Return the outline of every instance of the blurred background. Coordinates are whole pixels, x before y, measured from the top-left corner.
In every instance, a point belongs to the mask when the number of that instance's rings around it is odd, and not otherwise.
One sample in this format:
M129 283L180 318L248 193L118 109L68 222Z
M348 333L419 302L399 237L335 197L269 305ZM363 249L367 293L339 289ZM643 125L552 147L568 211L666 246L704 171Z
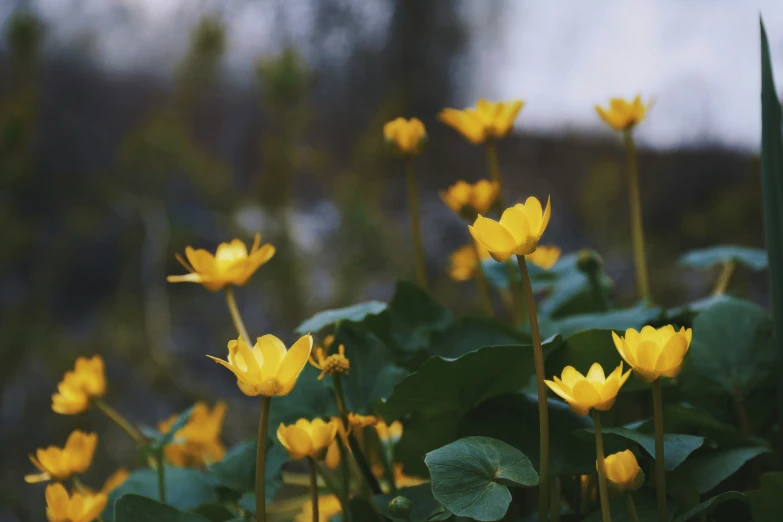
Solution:
M228 445L254 434L257 401L240 395L229 372L219 371L204 355L224 355L226 342L235 336L223 296L196 285L168 285L165 276L184 272L173 257L188 245L211 249L235 236L249 243L258 231L278 252L237 294L250 334L274 333L290 344L294 327L317 311L371 299L388 300L398 278L414 279L403 168L383 147L382 125L396 116L421 117L430 135L428 150L416 161L431 293L462 314L480 309L472 285L452 282L445 271L449 252L468 241L467 227L442 204L437 193L460 179L474 181L487 176L484 153L435 119L440 108L473 106L477 98L526 100L514 133L498 145L508 199L552 195L553 219L544 239L568 252L591 246L603 256L618 303L632 303L633 283L623 151L618 137L602 126L592 107L616 96L654 98L656 107L638 130L642 193L655 300L670 307L708 294L716 275L679 268L676 260L686 250L721 243L763 246L758 149L760 133L758 15L764 15L779 85L783 80L783 7L775 0L739 3L730 1L553 3L386 0L4 0L0 10L0 521L44 520L42 487L24 485L22 475L34 471L26 455L49 444L62 445L70 430L91 428L102 434L91 475L96 487L113 468L133 462L133 445L100 415L58 416L50 411L50 395L78 355L100 354L106 359L110 403L136 422L152 425L198 400L229 402L224 438ZM739 269L731 288L766 306L766 276Z

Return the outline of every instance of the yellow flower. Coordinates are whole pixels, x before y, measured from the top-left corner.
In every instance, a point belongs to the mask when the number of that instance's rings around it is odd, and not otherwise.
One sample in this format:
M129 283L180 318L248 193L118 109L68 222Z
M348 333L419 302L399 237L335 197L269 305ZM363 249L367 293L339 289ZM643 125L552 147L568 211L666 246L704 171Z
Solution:
M328 355L323 347L319 346L314 349L309 359L310 364L321 371L318 380L323 379L324 375L334 376L335 375L347 375L350 369L350 361L345 355L345 347L341 344L338 349L338 353L334 354ZM331 346L333 340L333 336L328 336L326 340L332 339L327 346Z
M237 385L244 394L251 396L263 395L269 397L287 395L294 388L297 378L306 364L312 350L313 340L312 335L308 334L300 338L288 351L278 337L269 334L259 338L251 350L241 337L228 343L228 361L209 356L209 358L231 370L237 376Z
M62 481L76 474L85 472L90 466L97 442L97 435L85 433L77 430L70 434L63 448L52 446L42 449L38 449L35 456L30 455L30 459L33 464L42 473L38 474L25 476L25 482L33 483L51 480Z
M597 105L595 107L596 111L603 121L612 128L617 131L623 131L631 128L640 123L645 117L652 105L651 103L644 105L641 101L640 96L636 96L633 101L629 102L621 98L613 98L610 100L609 107L605 109Z
M379 421L375 416L369 415L366 416L353 413L349 411L348 416L349 423L352 428L356 428L361 429L368 426L372 426L376 425Z
M416 155L420 154L423 146L427 139L426 131L422 122L416 118L406 119L399 117L385 124L383 131L385 140L395 146L398 152L404 155Z
M340 513L342 509L340 502L337 496L331 494L318 497L318 521L313 521L312 514L312 501L308 501L303 504L301 512L296 515L292 522L329 522L331 518Z
M574 412L580 415L587 415L591 408L602 411L608 411L613 405L619 390L629 377L631 371L622 374L622 362L607 378L600 364L594 363L585 377L572 366L566 366L562 373L562 380L555 375L554 381L545 380L546 385L559 396L564 399Z
M628 492L636 490L643 485L645 477L643 472L640 468L634 454L629 450L625 450L606 457L604 466L606 478L613 487L620 492Z
M100 492L107 495L122 484L127 479L129 475L129 471L124 468L118 468L112 475L107 478Z
M395 421L388 425L382 420L379 419L375 427L379 437L382 442L387 443L396 444L401 439L403 431L403 424L399 421Z
M524 205L518 204L505 210L502 215L499 222L479 215L473 225L469 227L470 233L476 241L485 247L496 261L504 261L513 255L529 255L536 251L539 239L548 225L551 210L549 199L543 211L541 204L537 198L529 196Z
M526 258L535 265L548 270L557 262L561 254L561 249L556 246L538 246L536 250Z
M616 333L612 332L614 343L622 358L631 366L638 377L645 382L651 382L661 377L675 377L680 373L684 357L688 350L692 339L692 330L682 327L678 333L671 324L658 329L646 325L639 333L633 329L626 330L624 337L620 337Z
M225 453L225 448L220 439L223 422L227 407L225 403L217 402L211 413L207 404L203 402L196 402L184 427L175 434L175 442L166 446L164 451L168 462L174 466L183 467L199 467L219 461ZM179 415L173 415L168 419L158 424L160 433L167 433Z
M58 385L58 392L52 395L52 410L57 413L64 414L79 414L88 408L90 399L102 397L106 390L106 382L104 370L104 363L102 357L97 354L90 358L78 357L75 363L74 370L66 372L63 379Z
M46 514L49 522L91 522L97 518L106 505L107 497L104 493L96 494L81 494L75 491L70 497L64 486L58 482L47 486L45 493L47 507Z
M481 180L474 184L470 184L461 180L444 191L440 191L440 196L443 201L452 211L465 218L471 220L475 219L477 214L486 214L492 208L499 193L500 186L497 182L493 182L486 180Z
M452 279L456 281L466 281L472 279L479 269L479 260L477 259L476 250L473 245L465 245L455 250L450 256L449 265L449 274ZM489 258L491 254L480 244L476 243L481 260Z
M450 126L459 132L473 144L480 144L486 140L505 137L510 131L517 116L523 105L523 101L517 99L506 102L490 102L483 98L478 100L475 108L468 108L461 110L446 107L437 117L444 123Z
M300 460L309 457L320 460L324 458L326 451L335 439L338 429L338 420L334 418L325 423L321 418L310 421L301 418L294 424L287 426L281 423L277 431L277 438L287 451L291 460Z
M327 450L325 458L325 462L328 468L332 470L336 469L339 465L341 461L341 456L340 452L337 437L329 446Z
M275 247L270 244L261 245L261 235L257 233L249 254L244 243L237 238L229 243L221 243L218 247L214 256L209 252L203 249L194 249L188 246L185 252L187 262L179 254L175 257L190 273L183 275L168 276L167 281L172 282L192 282L201 284L211 291L217 291L228 285L243 286L257 269L271 259L275 252Z

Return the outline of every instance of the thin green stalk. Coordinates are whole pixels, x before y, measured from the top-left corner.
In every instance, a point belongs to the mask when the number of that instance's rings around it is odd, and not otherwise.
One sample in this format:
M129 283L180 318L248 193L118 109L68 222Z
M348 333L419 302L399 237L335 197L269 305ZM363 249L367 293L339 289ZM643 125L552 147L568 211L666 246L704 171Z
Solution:
M713 296L722 295L726 291L732 275L735 269L735 262L729 261L722 265L722 268L714 287L712 294Z
M412 157L405 157L405 165L408 199L408 206L411 223L411 229L413 238L416 260L416 267L418 283L422 288L427 289L428 285L427 280L426 268L420 224L418 195Z
M533 343L533 350L537 384L540 434L540 460L538 517L539 521L545 521L548 514L549 490L549 431L548 408L544 378L544 359L533 293L525 258L524 256L517 256L518 265L520 270Z
M624 138L628 164L629 176L629 200L633 248L638 293L641 300L649 296L649 288L645 243L642 219L642 213L639 182L639 177L636 146L631 129L624 131Z
M315 461L311 457L307 457L308 462L310 482L310 488L312 508L312 521L319 521L318 490L318 484Z
M658 517L660 522L666 522L668 518L667 514L665 480L664 451L664 436L663 423L662 400L660 379L656 379L652 384L655 437L655 462L656 484L656 491L658 510Z
M348 518L350 515L350 511L348 505L348 500L350 497L350 482L351 470L349 460L349 454L342 439L338 433L338 447L340 452L341 464L340 462L341 471L342 487L339 495L342 508L346 522L350 522Z
M226 301L237 333L242 337L247 345L252 348L253 344L238 309L232 285L225 286Z
M492 302L490 295L488 282L481 265L481 259L478 246L475 241L472 241L473 244L477 262L476 273L476 279L478 292L482 302L482 305L486 314L491 317L494 316L494 312Z
M111 420L116 424L132 438L138 446L145 442L145 439L141 432L118 412L103 401L103 400L99 398L94 400L95 406Z
M497 202L501 209L506 209L504 191L501 173L499 166L496 144L495 140L489 139L486 143L487 162L489 174L492 181L497 183L499 188L497 199Z
M596 410L592 411L595 427L596 449L597 457L597 467L599 487L599 493L603 522L611 522L610 503L609 505L608 491L605 473L605 459L601 429L600 413Z
M640 522L634 502L630 491L626 496L627 505L630 517L632 522Z
M165 476L165 470L164 465L163 450L161 449L156 456L157 465L156 468L157 472L157 476L158 496L161 503L166 503Z
M266 522L265 481L265 466L268 425L271 401L271 397L262 396L257 441L256 466L256 520L259 522Z
M551 488L550 495L551 499L550 506L550 522L560 522L561 516L561 507L562 487L560 477L554 476L551 480Z

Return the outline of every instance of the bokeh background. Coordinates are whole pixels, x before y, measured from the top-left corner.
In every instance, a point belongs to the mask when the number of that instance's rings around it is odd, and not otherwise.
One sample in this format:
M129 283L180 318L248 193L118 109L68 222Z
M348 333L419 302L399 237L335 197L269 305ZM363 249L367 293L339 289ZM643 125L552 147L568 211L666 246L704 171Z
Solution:
M574 3L382 0L4 0L0 10L0 521L44 520L42 487L24 485L22 475L33 470L26 455L48 444L61 444L72 429L95 429L102 437L89 479L97 486L115 467L133 462L133 445L100 415L58 416L50 411L50 393L77 356L99 353L107 360L109 402L135 422L152 425L198 400L225 399L229 405L224 438L228 445L253 435L258 402L240 395L232 378L203 356L224 354L226 341L235 336L223 297L195 285L168 285L165 275L183 272L173 257L188 245L210 248L235 237L251 242L255 231L277 246L277 254L237 295L251 334L274 333L290 343L294 327L317 311L370 299L389 299L397 278L414 278L402 166L383 148L382 123L400 115L421 117L431 137L427 151L417 162L427 263L435 296L463 314L479 310L472 285L451 282L445 269L449 252L468 240L466 226L439 201L438 192L459 179L473 181L487 176L484 153L435 120L440 108L470 106L481 96L493 99L522 98L527 102L513 134L498 146L509 199L551 195L554 215L545 239L568 252L591 246L603 256L618 302L632 302L633 285L623 152L618 138L602 126L592 107L614 95L654 97L656 106L638 131L644 212L655 299L672 306L708 293L716 273L698 273L676 265L683 251L719 243L763 246L758 149L760 133L758 15L764 15L779 83L783 78L783 7L777 1L652 1ZM766 306L766 276L738 269L731 288Z

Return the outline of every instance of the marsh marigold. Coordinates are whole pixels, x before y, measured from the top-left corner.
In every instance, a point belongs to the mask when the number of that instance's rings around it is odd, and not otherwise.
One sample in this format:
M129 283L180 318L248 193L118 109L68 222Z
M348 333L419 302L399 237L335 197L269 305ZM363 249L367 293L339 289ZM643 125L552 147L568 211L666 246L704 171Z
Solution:
M266 335L259 338L253 348L249 348L241 336L237 339L229 341L227 361L208 355L208 357L233 372L237 378L237 385L244 394L251 396L263 395L267 397L287 395L295 386L297 379L307 362L312 350L313 340L312 335L308 334L302 337L287 350L281 340L272 335Z
M645 476L639 465L635 456L630 450L625 450L605 457L605 476L614 489L619 492L628 492L636 490L644 484Z
M534 197L529 197L524 204L518 204L505 210L498 221L479 215L469 230L474 239L485 247L496 261L505 261L513 255L529 255L536 251L539 240L548 225L551 210L549 199L544 211L539 200Z
M395 421L388 425L383 420L379 420L375 426L378 436L382 442L387 443L396 444L401 439L403 432L403 424L399 421Z
M345 355L345 348L343 344L339 345L337 353L327 354L328 347L332 344L333 340L333 336L329 336L325 339L330 343L324 343L327 347L326 349L321 346L317 346L313 351L309 359L310 364L322 372L317 379L320 380L326 375L332 376L339 375L347 375L350 369L350 361Z
M481 180L473 184L460 180L446 190L440 192L440 196L443 202L453 211L465 219L474 220L478 214L486 214L493 206L499 193L500 185L496 182L485 180Z
M643 104L640 96L636 96L633 100L629 102L622 98L612 98L607 108L596 105L595 109L597 113L606 124L616 131L624 131L632 128L640 123L645 117L652 105L651 103Z
M81 413L89 407L90 400L102 397L106 390L106 383L103 360L98 354L90 358L78 357L75 363L74 370L66 372L63 379L58 385L58 392L52 395L52 410L56 413L69 415Z
M384 137L387 143L393 146L398 153L410 156L420 154L427 139L426 131L422 122L417 118L407 119L400 117L385 124L383 130Z
M85 472L90 466L97 443L97 435L93 433L90 434L76 430L69 435L63 448L52 446L37 450L35 456L31 455L29 457L34 466L39 470L39 474L25 476L25 481L29 483L41 482L51 480L61 481L71 477L72 475Z
M492 102L482 98L476 104L475 108L467 108L462 110L447 108L441 111L438 116L441 121L458 131L469 141L474 144L480 144L489 139L495 139L507 136L510 131L517 116L524 104L523 100L516 99L505 102Z
M176 433L174 442L166 446L164 450L167 461L171 464L178 467L201 467L219 461L225 453L225 448L220 439L223 422L227 407L224 402L217 402L211 411L205 402L196 402L184 427ZM159 431L167 434L179 415L173 415L168 419L159 424Z
M327 450L334 441L338 431L338 419L334 418L326 422L321 419L315 419L311 421L300 419L294 424L287 426L281 423L277 431L277 438L287 451L291 459L295 461L308 457L321 460L325 457Z
M449 260L449 274L452 279L456 281L467 281L473 278L477 273L480 268L479 262L490 257L489 251L482 245L477 243L475 247L472 245L465 245L460 247L451 253Z
M194 249L188 246L185 252L187 261L177 254L176 258L189 273L184 275L176 275L168 276L167 280L172 283L181 282L191 282L200 284L212 291L217 291L229 285L241 286L245 284L258 268L272 258L275 252L275 247L270 244L261 245L261 234L256 234L252 247L249 253L244 243L237 238L228 243L220 243L214 255L203 249Z
M555 376L554 381L544 380L545 384L568 404L574 412L580 415L587 415L590 409L594 409L607 412L613 405L619 390L629 377L631 370L623 374L622 362L607 378L600 364L594 363L590 368L586 376L583 375L571 366L566 366L562 372L562 378Z
M637 376L644 382L651 382L661 377L676 377L681 371L684 357L688 351L692 338L692 330L683 327L677 332L671 324L658 329L648 326L643 327L640 333L633 329L627 329L623 338L612 332L612 336L615 346L622 357L633 369Z
M534 252L526 257L531 263L547 270L551 269L560 257L561 253L561 249L556 246L538 246Z
M92 494L74 492L71 496L61 483L56 483L47 486L45 491L46 505L46 514L49 522L91 522L97 518L106 505L107 497L104 493Z

